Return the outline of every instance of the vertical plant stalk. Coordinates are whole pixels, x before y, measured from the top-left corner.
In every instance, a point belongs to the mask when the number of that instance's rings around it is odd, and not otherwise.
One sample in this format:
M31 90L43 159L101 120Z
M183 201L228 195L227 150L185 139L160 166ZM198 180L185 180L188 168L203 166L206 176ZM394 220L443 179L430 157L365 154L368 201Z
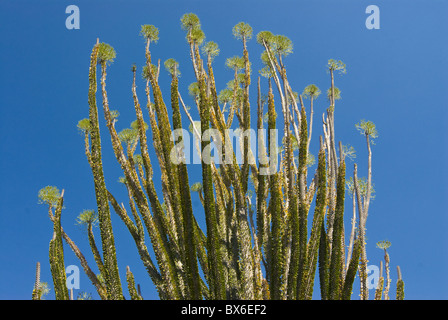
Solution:
M198 300L202 298L199 272L197 260L195 239L194 234L194 219L190 194L188 174L185 161L181 161L177 166L178 177L181 195L180 199L182 211L184 248L186 265L187 287L189 291L188 299ZM179 107L178 92L178 78L175 71L172 78L171 91L171 106L173 110L173 126L174 130L182 128L181 116ZM181 140L177 142L183 144L182 137L180 137Z
M302 287L302 282L306 277L304 268L307 263L306 261L307 255L306 249L307 239L307 220L308 206L305 200L306 194L306 168L308 134L306 116L304 108L302 108L301 113L302 118L300 126L299 160L298 169L297 188L294 190L290 185L289 204L289 212L292 223L291 232L292 239L291 248L291 261L289 270L288 285L288 294L290 299L298 299L304 292L301 291ZM292 175L291 160L292 154L290 138L288 134L287 139L287 158L289 175L288 180L292 181ZM297 199L294 191L297 191L299 200L297 212Z
M40 262L37 262L36 265L36 271L35 282L33 291L32 296L32 300L41 300L41 297L42 293L40 287Z
M250 75L250 68L249 55L246 43L247 39L243 35L243 55L245 67L244 81L243 102L243 108L242 113L244 122L243 125L243 131L250 129L250 112L249 91L249 87L251 82ZM243 144L243 154L242 177L242 183L243 193L246 194L248 186L249 170L250 169L249 162L249 156L250 139L250 135L244 139Z
M202 173L204 193L204 206L206 219L207 233L207 247L208 263L210 279L210 292L212 295L212 299L221 300L226 298L225 280L223 271L221 249L218 231L216 210L214 201L213 182L211 164L207 164L211 155L203 153L202 166ZM200 99L200 109L201 129L203 133L206 129L210 127L210 112L208 100L206 93L206 86L204 76L201 72L199 81ZM201 150L207 150L210 142L202 139L201 144ZM203 158L208 156L208 160Z
M397 268L397 272L398 276L396 292L396 300L404 300L404 281L402 280L402 276L400 267L398 265Z
M102 300L107 300L108 296L105 288L98 278L91 269L85 257L80 250L67 234L61 229L62 236L71 249L79 260L82 267L87 276L93 285L96 289L99 295Z
M89 116L91 127L90 136L91 134L91 148L92 172L94 180L96 198L97 202L99 222L100 227L103 253L104 265L106 273L104 276L106 283L107 292L110 299L117 300L123 299L121 284L116 257L115 245L110 216L110 212L106 187L104 177L101 154L101 143L98 116L98 111L96 103L96 93L97 89L96 72L97 59L100 44L98 42L92 50L89 73L89 91L88 95L89 109ZM102 86L105 87L105 69L103 69L102 82ZM107 103L107 100L102 102Z
M160 274L156 268L152 260L147 248L145 244L144 234L139 231L136 225L132 221L127 214L124 206L120 206L116 200L109 191L109 199L113 208L118 215L127 227L133 238L135 242L141 259L146 269L158 292L161 299L167 299L168 290Z
M360 189L357 176L357 166L355 163L354 174L354 185L357 199L359 216L359 229L360 237L362 242L361 263L360 269L361 287L361 299L368 300L368 296L369 294L367 286L367 263L368 263L366 251L366 236L365 232L366 228L366 222L368 214L369 207L371 195L372 175L372 153L370 143L370 136L371 132L364 130L364 134L365 134L368 152L368 173L366 190L366 194L364 204L362 201L361 196Z
M256 201L257 209L257 238L259 242L258 247L261 252L266 249L267 240L268 234L268 223L266 194L267 190L267 180L266 176L260 172L267 169L268 165L267 153L266 148L263 141L265 139L259 139L258 141L259 145L258 145L260 164L260 169L258 173L257 198L257 203ZM257 124L258 132L263 131L263 115L264 113L261 99L260 76L258 79L258 115Z
M270 209L272 222L270 242L269 272L270 288L270 296L272 300L277 300L281 299L281 289L283 281L282 278L284 265L283 256L283 243L284 221L282 215L282 199L279 178L280 173L277 172L270 176L270 183L269 187L271 196L269 205ZM268 130L270 134L271 130L276 130L276 116L274 98L270 81L269 82L268 105ZM269 150L270 151L269 156L271 161L275 160L276 155L271 152L271 144L275 142L270 140L271 137L269 133L268 138Z
M135 286L135 282L133 273L130 270L129 266L127 266L126 271L126 276L128 287L129 295L130 293L131 300L144 300L138 292Z
M167 195L172 206L172 210L174 214L174 219L171 221L174 226L173 232L175 237L174 241L177 243L183 243L183 231L182 210L181 210L179 185L177 179L170 179L170 177L176 177L177 173L175 164L170 161L170 154L174 147L173 141L171 139L171 127L166 106L163 100L162 93L158 81L158 77L152 67L151 62L151 53L149 49L150 41L151 40L147 39L145 52L146 60L146 67L148 71L149 78L153 91L154 107L158 122L158 132L160 136L160 140L161 154L159 160L161 164L166 171L166 178L167 191L163 193Z
M319 254L319 271L320 291L322 300L329 300L329 277L330 279L329 270L329 258L330 250L328 238L325 229L325 222L323 221L320 227L320 231Z
M378 282L377 287L375 291L375 300L382 300L382 296L384 285L383 268L383 263L384 262L380 261L380 273Z
M343 287L341 299L344 300L350 300L352 292L353 285L356 274L358 270L359 260L360 255L361 251L361 243L358 237L354 242L353 253L349 262L344 281L344 285Z
M306 294L305 283L309 270L307 267L308 263L307 259L308 257L307 253L308 223L308 217L309 206L306 198L307 180L307 170L308 148L308 128L307 119L304 106L301 110L300 134L299 149L298 181L297 185L299 198L298 210L299 226L299 264L297 278L297 298L304 299ZM296 206L294 201L290 204Z
M356 228L356 203L355 190L353 186L352 187L349 191L350 193L351 191L352 201L352 208L353 210L351 222L351 229L349 243L348 249L347 256L346 268L348 269L351 258L354 245Z
M101 274L104 276L105 272L104 265L100 254L95 241L93 231L92 223L90 222L89 221L87 228L88 238L91 249L96 263Z
M153 92L160 92L157 82L158 76L152 68L149 47L150 40L147 39L145 52L146 58L146 69L148 74L146 85L147 104L153 136L154 146L159 162L162 175L162 189L168 214L165 215L154 186L152 167L147 147L146 126L136 92L135 67L133 72L132 92L137 120L141 154L146 175L146 179L142 179L148 198L146 198L134 172L126 178L131 182L129 186L132 194L140 211L152 242L156 257L162 272L166 294L165 298L177 299L185 294L184 280L185 274L183 270L184 261L180 245L183 235L178 236L179 228L179 222L173 218L171 203L169 181L167 167L174 164L167 162L162 147L161 132L155 118L154 106L150 101L150 94L149 82L153 87ZM154 215L149 214L148 199ZM120 153L120 146L116 145L116 152ZM128 164L124 162L121 167L127 168ZM166 107L162 102L162 109L166 111ZM143 252L148 263L147 254ZM159 103L161 99L155 98ZM118 155L116 159L122 159ZM177 213L177 217L182 213Z
M338 169L337 184L337 192L336 207L334 219L332 242L332 249L330 267L331 279L330 277L329 287L330 299L335 300L339 300L341 297L341 292L343 283L344 261L343 251L344 247L343 220L344 211L345 191L345 162L342 158Z
M239 167L236 165L235 156L231 147L228 149L228 143L229 137L223 115L218 103L218 98L212 65L212 59L209 53L207 62L208 74L207 93L209 97L212 108L210 108L210 117L212 128L217 129L219 133L219 137L212 138L227 142L220 150L222 159L226 159L227 156L233 156L233 166L226 163L221 165L218 171L213 163L212 167L213 177L216 188L217 220L220 227L219 232L221 247L221 251L224 267L223 269L225 281L227 299L234 299L244 297L244 292L248 291L244 285L250 281L250 277L247 276L251 269L241 268L247 270L246 274L245 281L238 281L239 276L241 280L240 266L238 265L240 250L239 243L237 239L240 225L237 223L233 206L235 198L232 195L231 187L232 179L235 179L235 175L240 176L238 171ZM241 188L237 187L236 193ZM233 178L228 176L233 174ZM198 61L201 61L198 56Z
M386 273L386 277L385 281L386 281L385 285L384 294L384 300L389 300L389 293L391 281L390 276L390 259L389 254L388 254L386 249L384 249L385 269Z
M327 195L326 164L326 160L325 153L322 142L322 137L321 139L321 147L318 158L317 179L317 185L316 205L312 225L310 239L308 240L307 251L307 257L306 261L307 265L304 269L309 271L307 272L302 292L300 298L305 299L311 299L312 297L315 274L318 258L318 254L320 245L321 231L320 227L324 223L325 213L325 209L327 202L326 193Z
M56 300L69 300L69 295L68 290L66 284L66 278L63 247L62 239L61 216L62 209L63 205L63 201L64 189L61 194L52 220L54 225L53 230L53 237L50 243L49 255L51 272L52 273L55 295ZM50 209L51 212L51 206Z
M357 174L357 165L355 162L354 167L354 185L357 202L358 206L359 222L358 236L361 242L360 268L359 272L360 276L360 285L361 289L360 292L360 296L362 300L368 300L369 293L367 283L367 264L368 262L365 247L366 247L365 238L365 219L360 190Z

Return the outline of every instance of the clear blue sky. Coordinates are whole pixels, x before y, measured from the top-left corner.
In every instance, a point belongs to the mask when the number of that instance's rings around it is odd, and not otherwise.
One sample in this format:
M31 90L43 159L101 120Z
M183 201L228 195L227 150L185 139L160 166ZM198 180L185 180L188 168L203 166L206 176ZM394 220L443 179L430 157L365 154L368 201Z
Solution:
M191 12L198 14L207 39L219 43L221 52L214 62L218 90L224 88L233 73L224 66L225 58L242 54L241 43L232 37L231 28L240 21L248 22L256 33L265 30L288 36L294 43L294 53L285 59L290 82L295 91L301 92L306 85L315 83L324 93L329 86L329 76L324 69L329 58L340 59L347 64L347 74L336 77L336 85L342 91L342 99L336 105L336 138L356 149L360 175L365 177L367 153L364 139L353 126L363 118L376 124L379 136L373 148L373 177L377 196L371 205L367 225L369 264L378 264L384 254L374 246L378 240L391 240L392 291L395 292L396 264L401 266L405 283L405 294L407 299L447 299L448 271L447 194L447 158L448 44L446 40L448 1L410 1L356 0L346 1L96 1L21 1L2 0L0 4L0 249L0 299L31 299L36 261L42 264L42 280L52 284L48 260L48 244L53 232L46 208L37 204L37 190L49 184L65 190L65 208L62 219L63 228L77 244L94 267L86 236L75 224L76 217L84 209L94 209L96 205L91 172L84 154L83 138L76 129L77 121L88 116L87 99L89 56L97 37L115 48L118 56L108 72L108 89L111 108L121 112L117 128L125 128L135 119L131 93L131 64L136 63L140 74L144 61L144 42L138 34L142 24L153 24L160 29L160 41L152 49L154 59L176 58L179 62L182 73L180 84L184 98L188 97L187 87L194 80L187 46L179 19L184 13ZM112 212L120 272L124 285L126 265L131 267L146 299L158 298L139 258L133 240L119 218ZM121 174L112 152L106 128L102 126L104 166L107 187L126 204L126 195L117 180ZM322 134L321 115L328 106L325 97L316 101L313 151L316 155L318 135ZM369 30L365 27L366 7L375 3L380 9L380 30ZM80 30L67 30L65 8L72 3L78 5L80 10ZM249 53L256 72L261 49L253 39L249 44ZM81 290L97 295L81 269ZM169 75L162 69L160 81L165 95L169 94ZM66 247L66 265L80 265L73 253ZM198 181L198 167L190 166L190 183ZM138 91L140 99L144 101L144 84L140 80ZM346 201L346 216L351 215L350 202ZM193 198L195 208L200 212L199 199ZM347 172L351 176L353 164L349 162ZM48 299L54 298L52 289Z

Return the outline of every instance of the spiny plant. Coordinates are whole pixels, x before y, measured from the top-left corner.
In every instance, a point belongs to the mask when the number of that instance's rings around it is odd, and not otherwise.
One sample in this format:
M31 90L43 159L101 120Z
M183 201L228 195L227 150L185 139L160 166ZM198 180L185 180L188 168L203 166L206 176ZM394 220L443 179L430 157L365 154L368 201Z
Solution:
M319 145L317 158L310 153L311 136L313 132L314 103L322 91L311 83L299 94L293 90L289 81L285 60L293 51L293 43L288 37L261 30L255 37L262 50L260 75L256 81L257 101L251 104L249 90L254 81L248 46L254 32L246 22L240 22L232 30L234 37L242 42L242 52L225 61L233 76L222 91L218 91L214 75L214 61L220 51L216 42L206 42L199 18L191 12L181 17L181 27L185 32L195 82L186 85L199 114L199 120L195 120L180 93L180 63L170 58L163 63L171 78L169 101L165 101L159 82L160 62L156 66L150 49L159 39L158 29L150 24L142 26L140 33L145 42L144 51L146 62L142 69L146 98L146 117L136 90L137 67L132 65L131 88L136 119L129 128L116 131L118 111L110 110L106 87L107 69L116 57L115 50L109 45L96 41L90 57L88 101L89 117L80 121L77 126L84 136L85 154L92 171L97 208L82 212L78 217L78 223L85 227L99 273L95 274L79 249L63 230L61 224L63 196L55 187L46 187L39 192L40 202L48 205L50 218L54 225L54 234L50 244L50 262L56 299L68 299L69 295L65 285L64 260L62 238L66 241L77 257L101 299L125 299L118 268L115 241L111 220L111 208L123 222L135 243L138 254L161 299L312 299L315 279L319 280L320 298L327 300L351 299L355 277L360 274L360 299L369 299L367 279L366 224L370 201L373 195L371 142L377 135L375 124L364 120L355 126L366 138L368 157L367 178L358 178L356 162L351 178L347 179L347 159L355 160L354 149L338 141L335 134L335 103L341 98L340 91L335 85L335 73L347 73L344 62L329 59L327 67L332 83L326 94L330 105L322 114L322 133L316 141ZM119 180L126 187L128 207L117 199L106 185L102 160L97 89L98 67L100 71L100 89L103 113L115 157L124 174ZM190 131L197 139L196 148L201 161L201 179L190 181L183 135L176 135L176 140L172 139L173 133L185 128L181 118L186 115ZM351 231L346 233L344 225L345 197L347 191L352 198L353 213ZM141 300L142 296L131 271L127 266L126 279L130 299ZM253 126L258 133L268 130L267 141L258 138L258 159L254 156L250 133ZM151 132L152 148L160 168L160 177L155 177L147 131ZM232 141L229 129L239 129L239 147L217 142ZM197 194L203 207L203 212L194 212L191 198ZM400 272L397 284L397 300L404 297L404 284ZM98 223L102 252L98 248L92 230ZM206 230L202 230L197 217L204 214ZM212 161L212 151L223 158L224 162ZM281 147L277 146L278 132L283 134ZM250 110L256 108L258 117L253 121ZM388 299L389 283L388 279L384 296Z
M41 282L40 279L40 271L41 269L40 262L37 262L36 267L36 273L35 282L32 295L32 300L43 300L45 296L46 295L50 292L50 288L47 282Z
M387 250L391 245L390 241L384 240L377 242L377 247L384 250L384 255L386 275L384 293L384 300L389 300L389 293L391 281L390 274L390 258L388 253ZM381 290L384 283L384 279L380 276L380 286L377 287L375 299L381 299ZM399 300L400 294L400 289L398 285L397 286L397 300ZM398 266L398 270L397 268L399 275L398 277L400 281L401 275ZM381 274L382 272L382 262L381 264Z

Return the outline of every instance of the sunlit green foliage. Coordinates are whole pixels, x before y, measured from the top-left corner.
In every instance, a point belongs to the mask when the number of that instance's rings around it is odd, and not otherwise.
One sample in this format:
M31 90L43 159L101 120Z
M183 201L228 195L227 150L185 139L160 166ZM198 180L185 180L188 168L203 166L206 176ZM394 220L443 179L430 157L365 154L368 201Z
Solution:
M164 64L166 71L167 71L172 75L176 76L176 77L180 76L179 66L179 62L178 62L172 58L165 60Z
M391 245L390 241L384 240L377 242L377 247L381 249L388 249Z
M327 66L330 71L339 71L339 73L344 74L346 73L346 65L340 60L330 59Z
M142 25L141 28L140 35L145 39L155 43L159 40L159 29L152 25Z
M90 120L87 118L80 120L77 125L78 129L83 133L89 132L90 130Z
M79 225L89 225L96 226L98 223L98 214L93 210L84 210L83 212L79 214L76 220L76 223Z
M232 32L235 38L243 40L247 40L251 39L253 31L251 26L248 24L243 22L239 22L241 23L236 24L233 29Z
M341 98L341 92L339 88L335 87L334 90L334 99L336 100L340 100ZM327 97L329 101L330 101L332 93L331 89L330 87L327 91Z
M234 56L232 57L227 59L226 62L226 66L231 69L234 70L239 70L244 69L245 65L244 62L244 58L239 56Z
M302 95L304 98L312 98L317 99L321 92L320 90L316 85L312 84L306 87L303 92Z
M200 21L196 14L190 13L185 13L181 18L181 25L182 29L188 31L200 28Z
M202 52L213 60L215 57L219 55L220 50L218 46L215 42L211 41L208 41L202 48Z
M283 35L275 35L273 39L271 40L274 53L279 56L286 56L292 53L293 53L293 44L291 40L287 37Z
M378 137L378 133L375 125L373 122L364 120L361 120L360 122L355 125L356 129L363 135L368 136L371 138L376 138Z
M41 189L38 194L39 204L46 204L51 207L56 207L61 196L60 192L58 188L54 186L48 186L46 187Z
M113 62L116 57L116 53L113 47L110 45L106 43L100 43L99 47L98 56L98 63L103 64L103 63L107 63L109 64Z

